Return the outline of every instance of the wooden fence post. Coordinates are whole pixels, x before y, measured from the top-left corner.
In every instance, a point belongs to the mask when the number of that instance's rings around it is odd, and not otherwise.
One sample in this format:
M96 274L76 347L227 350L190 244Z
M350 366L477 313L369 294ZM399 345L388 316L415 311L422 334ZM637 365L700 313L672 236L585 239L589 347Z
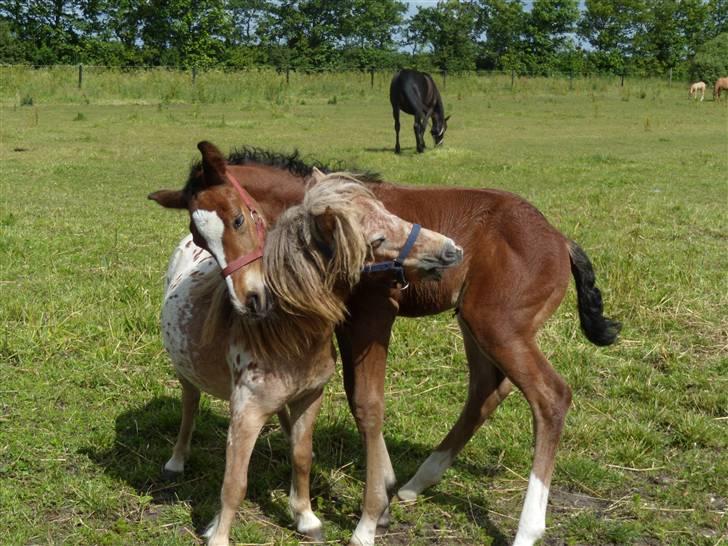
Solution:
M83 65L79 63L78 68L78 89L82 89L83 71Z
M195 66L193 66L192 69L192 80L193 86L196 82L197 71Z
M374 84L374 75L375 71L374 67L370 67L370 86L373 90Z
M515 71L513 68L511 71L511 89L515 88L514 87L515 75Z

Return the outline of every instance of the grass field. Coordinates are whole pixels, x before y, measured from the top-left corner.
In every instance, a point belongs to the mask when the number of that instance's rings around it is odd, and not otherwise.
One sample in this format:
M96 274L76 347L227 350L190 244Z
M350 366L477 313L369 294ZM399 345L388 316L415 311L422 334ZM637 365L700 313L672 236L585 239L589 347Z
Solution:
M193 89L185 76L116 74L88 75L81 92L71 71L64 76L2 69L0 147L0 506L3 544L192 544L216 511L224 466L227 404L204 398L185 479L172 487L159 479L160 466L169 457L179 421L178 387L160 340L158 318L167 258L188 227L185 216L161 209L144 198L151 190L182 185L199 140L209 139L225 150L244 143L287 152L299 147L304 157L380 171L388 181L502 188L524 195L592 257L608 314L625 323L620 343L604 350L590 345L579 331L573 290L540 336L543 350L575 391L558 457L547 517L546 544L726 544L728 532L728 103L688 101L686 85L588 80L521 80L512 91L509 78L449 78L443 93L451 124L443 148L416 155L409 117L403 121L403 155L392 154L394 137L386 92L389 78L379 74L372 90L367 76L292 76L290 88L274 73L200 76ZM393 525L380 544L502 544L513 538L530 469L532 436L529 409L520 393L514 393L466 448L443 480L415 504L393 506ZM407 480L454 422L465 399L466 366L456 325L451 313L431 318L397 321L388 369L385 435L400 484ZM357 524L364 477L362 449L338 376L331 381L315 435L314 504L332 544L345 542ZM285 439L273 422L261 436L252 459L250 491L234 528L233 539L244 544L295 544L298 540L286 510L290 468Z

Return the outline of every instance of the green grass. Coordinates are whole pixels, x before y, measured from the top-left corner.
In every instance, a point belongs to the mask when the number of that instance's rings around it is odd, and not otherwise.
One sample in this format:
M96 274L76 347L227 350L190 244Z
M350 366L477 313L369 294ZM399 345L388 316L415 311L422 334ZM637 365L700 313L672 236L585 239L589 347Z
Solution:
M540 336L544 351L575 392L558 457L548 515L547 544L715 544L726 540L728 417L728 109L725 104L689 102L686 89L648 82L577 80L571 92L567 80L520 80L512 93L509 78L449 78L443 94L451 119L445 147L416 155L409 117L403 120L403 155L392 154L394 136L383 74L370 90L368 77L291 75L290 87L281 86L282 76L264 72L257 80L219 73L197 76L205 95L190 90L189 75L149 72L146 76L85 72L85 89L79 92L73 74L2 69L0 143L0 507L7 544L190 544L216 511L224 466L226 404L204 398L185 479L174 489L159 481L159 468L170 455L179 420L178 388L160 340L158 318L166 260L187 227L185 216L161 209L144 198L151 190L182 185L199 140L209 139L225 150L244 143L286 151L298 147L305 157L377 170L391 181L505 188L525 196L592 257L609 314L625 322L620 344L601 350L589 344L579 332L573 290ZM513 538L530 468L532 435L529 410L522 396L514 392L465 449L443 481L416 504L394 506L392 528L381 544L497 544ZM397 321L388 367L385 434L400 484L407 480L456 419L466 393L466 367L456 324L450 313L426 319ZM348 539L358 519L364 476L362 447L347 409L340 376L331 381L315 434L314 503L332 542ZM297 543L286 508L290 469L286 443L274 423L264 431L253 455L250 490L232 534L238 543Z

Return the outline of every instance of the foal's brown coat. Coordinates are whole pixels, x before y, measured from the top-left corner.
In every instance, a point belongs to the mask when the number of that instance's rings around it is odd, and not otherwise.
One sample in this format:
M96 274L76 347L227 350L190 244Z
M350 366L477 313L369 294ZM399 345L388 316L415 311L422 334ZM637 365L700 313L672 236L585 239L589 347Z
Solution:
M406 292L392 289L391 284L374 277L362 280L348 303L349 319L336 330L343 363L345 387L351 409L366 447L367 475L362 517L352 539L352 545L373 545L377 522L386 523L389 495L396 481L382 433L385 366L392 325L397 315L422 316L455 308L464 339L470 377L467 401L457 422L411 481L400 489L400 497L411 498L438 481L462 448L506 396L514 383L524 394L532 410L535 439L533 467L516 540L517 544L533 544L545 531L546 498L554 467L554 458L572 393L569 387L538 348L535 334L562 301L572 272L576 282L582 330L593 343L607 346L615 341L620 325L602 316L602 302L588 258L581 248L554 229L537 209L516 195L498 190L451 188L413 187L374 182L367 185L392 213L452 237L464 248L465 261L447 272L440 284L414 282ZM259 203L268 219L274 221L283 210L302 199L307 169L294 161L293 169L263 153L267 165L256 162L256 151L247 150L231 157L228 168ZM200 175L193 168L190 181Z

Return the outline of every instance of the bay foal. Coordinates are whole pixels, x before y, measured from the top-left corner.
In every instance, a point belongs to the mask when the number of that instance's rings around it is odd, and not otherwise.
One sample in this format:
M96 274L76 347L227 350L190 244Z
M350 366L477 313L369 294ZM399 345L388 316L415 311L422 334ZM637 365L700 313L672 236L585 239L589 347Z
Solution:
M555 455L571 399L571 390L539 349L536 332L560 305L572 276L575 282L581 328L590 341L600 346L614 343L621 325L604 317L602 300L587 253L551 226L537 209L518 196L499 190L448 187L414 187L370 180L366 185L390 212L447 235L464 247L464 262L445 273L440 283L415 281L403 292L374 276L363 278L348 302L348 318L336 331L341 353L347 397L366 449L366 484L361 518L350 543L356 546L374 544L377 523L387 521L389 494L397 483L382 433L385 367L392 326L397 315L414 317L438 313L454 307L463 336L469 371L467 398L459 419L413 478L398 491L402 498L411 499L439 480L464 446L515 386L525 395L532 412L535 443L532 468L516 537L517 545L531 544L544 534L548 493L555 463ZM273 221L289 207L302 201L307 183L313 176L313 168L294 154L288 156L245 147L229 155L227 168L256 199L267 218ZM188 184L194 184L203 174L200 164L192 167Z
M346 298L357 282L366 260L378 262L396 259L414 226L388 213L365 187L345 175L319 175L299 206L288 208L268 234L259 206L228 172L217 147L202 141L202 176L182 191L158 191L149 196L164 207L188 209L192 234L179 243L168 268L161 321L164 342L183 388L183 418L173 455L163 468L170 474L181 473L189 452L194 419L202 390L231 403L221 510L205 534L212 546L227 545L234 515L246 492L248 463L259 432L270 416L287 408L283 414L291 442L293 472L289 503L298 532L318 541L322 539L321 523L311 510L309 487L313 422L320 407L324 386L334 369L335 356L332 341L335 324L344 320ZM460 262L463 251L448 238L423 228L412 242L408 255L399 261L406 277L438 277L444 269Z

